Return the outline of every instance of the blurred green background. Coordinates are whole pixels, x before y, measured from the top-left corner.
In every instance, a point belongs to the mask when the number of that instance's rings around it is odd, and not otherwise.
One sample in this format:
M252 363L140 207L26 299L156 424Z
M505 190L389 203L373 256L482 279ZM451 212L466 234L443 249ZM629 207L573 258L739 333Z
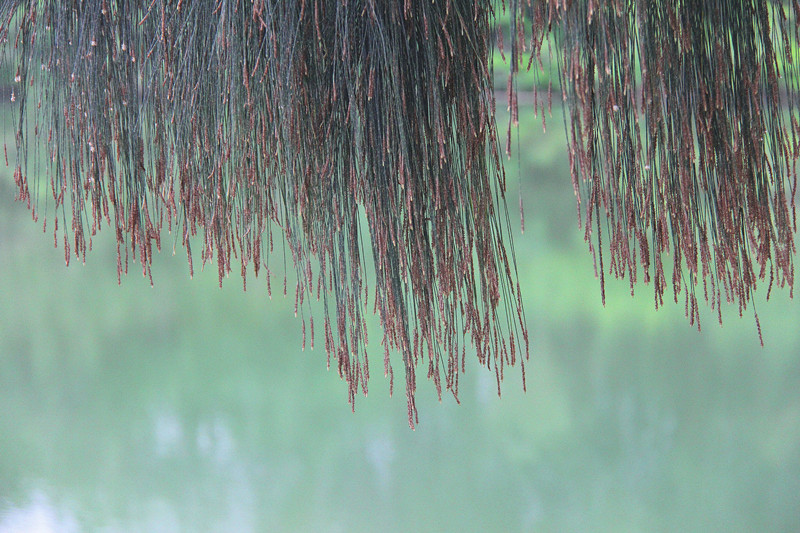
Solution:
M543 134L540 119L525 109L518 153L508 164L511 182L508 200L532 344L526 395L517 372L507 371L501 399L495 395L494 375L469 358L459 406L450 396L438 403L432 384L422 380L418 386L419 427L409 431L402 390L391 399L381 372L374 372L369 397L358 399L354 415L348 406L345 383L326 369L324 349L301 351L301 323L293 315L293 298L267 297L264 279L251 279L246 293L235 276L218 289L215 265L189 279L185 254L166 247L153 264L154 288L135 269L117 285L115 245L108 229L97 239L85 265L64 266L64 254L15 199L9 168L0 176L0 532L139 531L800 531L800 309L783 290L757 302L766 347L760 348L753 315L726 308L723 328L709 309L702 309L703 333L689 327L680 303L654 312L652 289L641 285L632 299L627 280L607 282L607 306L603 309L592 260L579 231L559 111ZM517 173L526 214L526 233L519 235ZM374 341L370 348L380 362L383 349Z

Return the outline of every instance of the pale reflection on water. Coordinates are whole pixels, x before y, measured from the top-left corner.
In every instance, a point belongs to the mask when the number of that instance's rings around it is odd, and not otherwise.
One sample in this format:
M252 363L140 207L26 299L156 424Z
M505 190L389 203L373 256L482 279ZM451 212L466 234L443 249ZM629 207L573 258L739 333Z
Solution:
M36 489L18 506L11 505L7 502L0 502L5 511L0 512L0 533L71 533L80 531L78 522L69 510L60 509L52 504L45 493L40 489Z
M182 453L185 445L183 429L179 418L173 413L165 411L160 411L155 414L153 437L155 454L161 457L178 455Z
M394 441L387 435L379 435L371 437L365 444L366 448L366 456L371 465L373 466L375 475L382 493L385 493L392 483L392 467L395 456Z

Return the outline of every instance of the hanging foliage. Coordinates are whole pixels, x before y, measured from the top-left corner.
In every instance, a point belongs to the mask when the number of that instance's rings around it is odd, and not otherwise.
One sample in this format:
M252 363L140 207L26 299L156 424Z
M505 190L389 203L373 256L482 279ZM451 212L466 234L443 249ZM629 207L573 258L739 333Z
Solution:
M295 295L297 312L303 317L303 344L322 338L329 360L348 384L351 404L360 390L366 395L369 375L365 314L372 307L381 320L385 353L383 369L393 383L392 350L402 358L410 424L416 421L415 393L418 370L432 380L441 398L442 388L456 395L468 345L474 346L480 363L495 371L499 391L504 368L528 357L528 340L513 254L509 253L504 178L496 134L489 59L494 37L492 4L472 1L418 2L267 0L211 1L157 0L151 2L6 0L0 4L3 37L16 67L15 99L18 114L16 182L20 199L52 218L56 239L63 242L67 263L72 255L83 260L97 230L109 224L116 234L120 276L136 258L149 277L153 248L161 248L162 227L178 234L192 265L192 245L200 242L202 263L216 260L221 282L237 262L243 275L265 271L269 290L272 254L289 254L297 276ZM40 206L36 190L50 187L55 205ZM310 300L321 299L322 316L312 317ZM44 153L48 163L39 166L36 151Z
M594 254L602 287L606 272L629 279L632 294L636 281L653 282L656 308L663 304L664 293L670 284L676 302L684 288L687 317L700 328L696 291L702 285L703 296L722 320L721 303L736 302L742 314L759 282L767 283L767 299L774 284L792 289L797 180L796 165L800 143L798 119L800 3L762 0L590 0L571 2L550 1L533 3L532 28L535 54L546 52L557 60L563 96L569 110L565 116L571 172L587 241ZM671 274L665 256L672 254Z
M670 285L676 301L684 291L687 316L699 324L697 289L720 315L723 298L745 310L759 281L792 288L799 125L797 116L800 4L765 0L667 1L623 0L396 1L360 0L62 0L0 0L3 67L13 70L17 159L14 172L18 195L64 247L66 260L83 259L103 225L116 232L119 276L136 260L146 276L166 228L185 246L191 271L194 245L202 262L216 261L220 282L238 264L245 284L248 270L264 275L270 293L275 255L294 266L296 282L282 281L284 295L293 287L305 343L323 342L331 364L347 382L350 402L369 385L366 313L377 313L382 327L383 369L392 384L396 357L402 362L410 425L416 422L415 395L418 371L456 397L469 345L482 364L495 372L499 394L505 366L520 363L523 379L529 343L505 205L505 179L496 129L492 60L495 43L510 42L510 72L507 89L511 128L519 119L516 76L521 68L558 69L578 211L603 287L605 273L653 284L657 308Z

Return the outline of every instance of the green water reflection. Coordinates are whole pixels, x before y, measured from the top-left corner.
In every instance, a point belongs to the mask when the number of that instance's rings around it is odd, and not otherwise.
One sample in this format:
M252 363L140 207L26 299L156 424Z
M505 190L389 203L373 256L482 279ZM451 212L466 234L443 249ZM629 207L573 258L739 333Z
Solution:
M611 283L605 310L578 230L560 132L523 138L540 146L523 157L527 231L516 243L533 345L526 395L516 374L507 376L502 399L495 396L493 375L471 364L461 384L462 406L447 397L440 405L427 382L419 385L420 424L416 433L408 430L402 394L391 399L381 374L373 377L369 397L358 400L356 414L349 412L345 388L335 373L326 371L324 350L300 351L300 322L292 316L293 299L267 299L265 285L252 279L245 294L235 277L218 289L215 268L189 280L183 254L160 253L154 268L155 288L134 272L117 285L114 250L106 234L96 244L86 266L63 267L63 255L14 199L7 172L0 184L0 531L767 531L800 531L800 308L781 292L758 307L767 347L760 349L751 314L740 320L731 309L721 329L706 309L702 335L687 325L681 304L654 313L649 288L642 287L631 300L626 282Z

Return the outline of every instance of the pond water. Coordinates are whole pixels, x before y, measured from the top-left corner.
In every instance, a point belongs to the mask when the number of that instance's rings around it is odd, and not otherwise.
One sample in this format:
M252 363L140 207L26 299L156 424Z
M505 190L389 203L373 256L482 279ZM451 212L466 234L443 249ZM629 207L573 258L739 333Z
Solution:
M263 280L250 280L247 293L233 277L219 290L215 268L189 279L183 253L161 252L153 268L155 287L134 272L117 285L114 247L104 234L84 265L64 267L63 254L14 200L7 171L0 179L0 532L246 531L799 531L800 522L800 307L780 291L758 306L766 347L760 348L752 314L727 310L723 328L705 308L701 334L687 324L681 304L654 311L651 288L642 286L631 299L627 282L609 283L606 309L602 307L591 260L578 229L560 132L525 140L542 146L523 157L527 232L515 240L533 345L525 394L517 372L507 372L502 399L495 395L494 376L469 358L459 405L449 396L438 402L431 384L422 379L418 386L420 422L416 431L408 430L404 395L390 396L381 372L373 375L369 396L357 400L355 414L349 410L344 382L326 368L324 350L300 350L300 322L293 317L293 299L268 298ZM371 346L380 362L381 346Z

